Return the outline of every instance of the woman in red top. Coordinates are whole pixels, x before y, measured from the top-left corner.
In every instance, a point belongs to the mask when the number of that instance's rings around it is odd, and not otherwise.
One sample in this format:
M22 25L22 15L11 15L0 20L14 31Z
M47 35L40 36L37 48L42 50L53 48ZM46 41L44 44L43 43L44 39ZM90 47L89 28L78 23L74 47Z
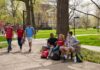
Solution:
M18 44L20 47L20 52L22 49L23 40L24 32L23 27L20 25L19 25L17 30L17 34Z
M65 42L64 35L63 34L59 34L58 38L57 43L58 46L63 47L64 45L64 40Z
M59 34L58 39L56 42L56 47L53 48L53 51L60 51L60 48L64 47L64 39L65 41L64 36L63 34Z
M8 46L8 54L12 49L11 45L12 41L13 33L13 29L9 23L5 28L6 40L7 38Z

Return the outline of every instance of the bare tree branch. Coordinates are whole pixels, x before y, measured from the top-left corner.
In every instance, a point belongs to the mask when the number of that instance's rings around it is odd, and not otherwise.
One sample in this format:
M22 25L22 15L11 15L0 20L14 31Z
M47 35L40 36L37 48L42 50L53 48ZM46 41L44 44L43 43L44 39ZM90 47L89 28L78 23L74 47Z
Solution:
M92 0L90 1L95 4L98 8L99 9L100 9L99 5L95 2Z
M80 0L73 0L74 4L75 5L70 6L73 8L77 8L79 6L82 1ZM69 22L74 15L76 13L74 11L76 10L71 10L73 11L68 14L70 14L69 17ZM72 14L71 15L71 13L72 13Z
M99 19L100 19L100 17L98 17L95 15L87 13L84 12L76 9L72 9L74 10L80 13L82 13L88 15L93 16ZM73 8L69 8L71 9Z

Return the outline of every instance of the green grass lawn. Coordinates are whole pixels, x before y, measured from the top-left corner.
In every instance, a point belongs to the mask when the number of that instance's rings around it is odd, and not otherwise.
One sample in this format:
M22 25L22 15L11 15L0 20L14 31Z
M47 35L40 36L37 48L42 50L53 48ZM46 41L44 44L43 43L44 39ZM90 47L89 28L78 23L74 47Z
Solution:
M99 63L100 65L100 52L97 52L89 50L82 48L81 52L85 61L94 62L95 63Z
M0 42L5 41L6 41L6 38L4 36L0 36Z
M89 36L81 36L77 37L78 39L81 43L81 44L94 46L100 46L100 35L91 35Z
M56 34L56 30L39 30L36 35L36 38L48 38L50 33L52 33ZM83 29L76 29L76 35L85 34L98 34L96 29L93 29L91 28L87 30ZM73 29L70 30L73 31Z
M7 47L7 43L0 43L0 49Z
M97 29L89 28L88 30L84 29L76 29L76 35L83 34L97 34L97 32L98 34ZM70 30L73 31L73 29Z
M81 44L88 45L96 46L100 46L100 42L99 44L100 40L100 37L95 35L91 36L83 36L77 37L81 42ZM42 38L49 38L50 33L52 33L56 34L56 30L39 30L36 35L36 38L39 38L37 39ZM91 28L87 30L83 29L76 29L76 33L77 35L82 34L97 34L97 33L96 29L93 29ZM0 36L0 42L7 40L2 36ZM72 29L71 28L71 30L72 30Z
M39 30L36 35L36 38L49 38L50 33L52 33L56 34L56 31L54 30Z

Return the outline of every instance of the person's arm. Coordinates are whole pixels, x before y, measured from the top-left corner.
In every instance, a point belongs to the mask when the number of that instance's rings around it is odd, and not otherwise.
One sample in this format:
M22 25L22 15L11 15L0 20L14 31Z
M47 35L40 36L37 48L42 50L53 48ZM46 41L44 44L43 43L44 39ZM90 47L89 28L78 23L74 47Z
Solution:
M50 39L47 40L47 45L50 46Z
M80 43L74 36L73 38L73 46L75 46L79 44Z
M6 27L4 27L4 37L6 37Z
M24 31L24 39L26 36L26 28Z

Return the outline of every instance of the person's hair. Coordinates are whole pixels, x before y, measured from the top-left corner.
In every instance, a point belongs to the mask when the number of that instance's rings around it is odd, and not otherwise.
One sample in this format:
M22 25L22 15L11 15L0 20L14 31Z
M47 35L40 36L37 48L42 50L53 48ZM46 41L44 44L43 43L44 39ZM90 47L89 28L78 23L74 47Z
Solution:
M65 36L62 34L58 34L61 36L62 40L65 40Z
M7 25L11 24L7 22L6 25Z
M50 33L50 37L53 38L54 36L54 34L52 33Z
M73 35L73 32L71 31L68 32L70 33L68 34Z

